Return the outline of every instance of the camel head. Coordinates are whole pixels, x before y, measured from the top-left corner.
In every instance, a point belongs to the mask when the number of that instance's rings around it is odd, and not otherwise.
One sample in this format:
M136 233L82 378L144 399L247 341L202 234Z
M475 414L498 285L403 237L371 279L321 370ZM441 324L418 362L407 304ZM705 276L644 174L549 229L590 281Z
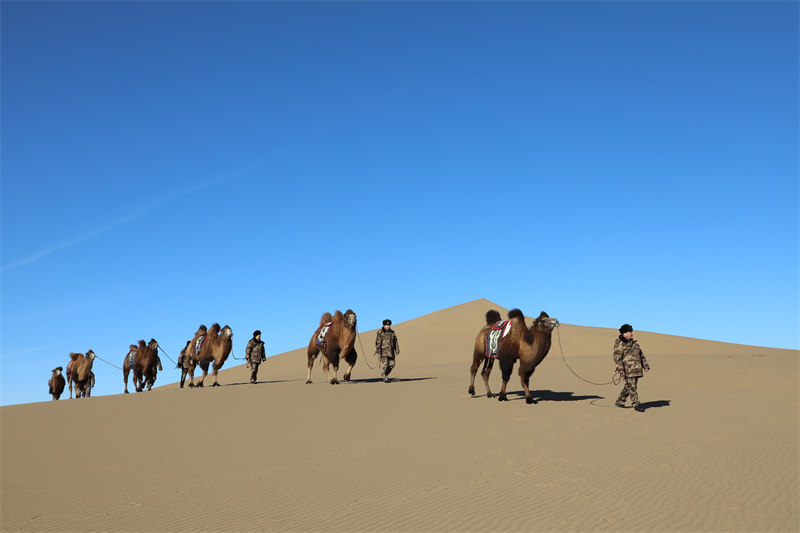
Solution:
M344 321L346 326L351 329L355 329L357 322L357 318L355 312L348 308L344 315Z
M96 355L91 349L86 352L86 357L91 361L93 361L96 356Z
M53 370L54 376L56 376L60 375L63 370L63 368L59 366L54 369Z
M222 336L226 339L230 339L233 335L232 330L227 324L222 330L221 332Z
M534 327L538 332L545 333L549 333L560 324L557 319L549 317L549 316L546 312L542 311L539 316L534 322Z
M149 348L154 351L158 349L158 344L156 340L152 338L151 337L151 341L148 344L148 348Z

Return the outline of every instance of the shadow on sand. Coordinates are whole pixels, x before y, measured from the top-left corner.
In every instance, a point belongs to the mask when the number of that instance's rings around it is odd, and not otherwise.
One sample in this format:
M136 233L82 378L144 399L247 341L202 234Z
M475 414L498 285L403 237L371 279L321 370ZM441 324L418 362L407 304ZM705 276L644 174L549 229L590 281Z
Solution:
M302 381L306 381L303 379L292 379L288 380L257 380L256 384L258 385L262 384L281 383L293 382ZM247 385L252 385L249 381L245 382L238 382L226 384L221 384L222 387L234 386Z
M575 396L573 392L559 392L548 390L531 390L531 395L536 403L544 401L560 402L569 401L578 401L604 399L603 397L595 395ZM507 392L508 401L517 401L525 399L524 391Z
M389 383L396 383L407 382L422 381L427 380L438 379L438 377L433 376L429 377L405 378L390 378ZM378 377L374 378L352 379L349 383L357 384L358 383L375 383L382 382L382 378ZM341 381L341 383L346 383L348 382Z
M659 401L641 402L639 407L644 411L645 411L651 408L655 408L666 407L670 406L670 400L657 400Z

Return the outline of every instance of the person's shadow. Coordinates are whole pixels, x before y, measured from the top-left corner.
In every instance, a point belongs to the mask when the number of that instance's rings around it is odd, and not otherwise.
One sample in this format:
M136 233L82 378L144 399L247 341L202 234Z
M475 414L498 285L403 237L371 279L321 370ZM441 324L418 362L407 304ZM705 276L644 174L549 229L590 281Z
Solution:
M640 405L640 410L645 411L651 408L655 408L666 407L670 406L670 400L657 400L659 401L641 402Z
M437 379L439 378L432 376L430 377L402 378L396 378L390 377L390 383L398 382L406 382L421 381ZM374 383L383 381L381 377L377 377L375 378L369 378L353 379L349 382L353 384L364 383ZM342 384L347 382L341 381Z

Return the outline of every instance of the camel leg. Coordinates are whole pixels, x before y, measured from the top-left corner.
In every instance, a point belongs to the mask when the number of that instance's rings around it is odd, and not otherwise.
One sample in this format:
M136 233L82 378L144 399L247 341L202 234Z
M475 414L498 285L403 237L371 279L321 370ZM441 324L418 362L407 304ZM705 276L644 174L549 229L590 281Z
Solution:
M306 384L308 384L312 383L311 374L314 363L319 353L315 351L313 355L309 354L308 357L308 361L307 365L308 369L308 373L307 377Z
M530 378L534 371L535 367L528 370L525 366L521 364L520 366L519 373L522 387L525 393L526 401L527 404L534 404L536 403L531 394L529 387Z
M128 385L129 371L123 371L124 377L124 382L125 386L124 393L127 394L129 393L128 389Z
M494 363L495 358L486 358L488 362L485 362L484 368L481 373L485 386L486 390L486 394L487 398L493 398L494 396L491 392L489 383L489 379Z
M201 363L200 365L203 372L203 373L198 382L195 386L198 387L203 387L204 381L204 380L208 374L208 363L206 362L205 364Z
M218 375L218 371L221 367L216 364L216 362L215 362L212 367L212 372L214 380L212 387L217 387L221 385L219 385L217 375Z
M181 374L180 385L181 390L184 386L186 375L187 377L188 369L186 368L182 368Z
M350 381L351 377L352 370L357 360L357 352L352 348L345 359L348 365L348 367L343 377L344 381Z
M322 356L322 367L324 372L328 378L329 382L333 384L333 381L331 377L329 372L330 362L326 355L324 353Z
M501 390L498 397L498 401L507 401L506 391L508 382L510 378L513 368L514 362L513 360L509 361L505 361L501 359L499 362L501 368L502 378L502 383Z
M196 365L194 362L190 362L188 371L190 380L189 383L188 387L190 388L194 388L195 387L194 380L194 371L196 367Z

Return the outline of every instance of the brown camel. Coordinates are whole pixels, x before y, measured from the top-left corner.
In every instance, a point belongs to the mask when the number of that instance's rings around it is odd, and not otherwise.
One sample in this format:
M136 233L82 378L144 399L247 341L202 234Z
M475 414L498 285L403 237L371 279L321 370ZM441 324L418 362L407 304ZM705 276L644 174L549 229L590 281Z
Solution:
M128 388L128 378L133 365L131 360L135 360L138 349L136 345L132 344L129 347L129 351L124 358L122 367L125 387L124 391L125 395L129 393Z
M530 329L526 325L523 313L518 309L513 309L509 312L510 330L500 343L498 356L503 382L498 400L507 402L506 389L515 363L518 358L520 362L519 373L527 404L536 403L531 395L529 387L530 378L535 369L548 354L551 344L552 330L559 325L558 320L551 318L543 310ZM489 311L486 315L487 325L483 327L479 333L474 346L473 361L470 370L471 377L468 391L471 396L475 395L474 382L478 367L484 362L484 368L481 374L485 383L488 399L493 397L489 385L489 378L495 360L485 355L486 339L490 329L501 318L497 311Z
M158 342L151 338L150 342L146 344L144 340L139 341L136 355L133 364L133 383L137 392L142 392L146 386L149 392L156 379L157 370L163 370L158 353Z
M308 374L306 384L311 383L311 371L317 355L322 354L323 369L331 384L338 384L337 372L339 367L340 359L342 355L347 363L348 367L343 377L344 381L350 381L351 373L357 359L357 353L354 347L356 336L357 317L354 311L349 309L343 314L338 310L332 315L326 312L322 315L319 326L310 340L307 352L308 360ZM329 372L329 365L333 365L333 377ZM327 333L323 335L325 327L327 327Z
M52 375L48 382L49 388L49 394L51 394L53 400L59 400L60 396L63 392L65 388L65 379L62 373L63 368L59 366L52 371Z
M190 357L188 370L190 378L189 388L203 387L203 383L208 371L209 364L213 362L213 372L214 382L211 386L219 386L217 375L231 351L232 347L232 329L227 325L220 329L220 325L215 322L206 333L202 333L204 326L197 332L188 347ZM202 368L203 374L197 384L194 383L194 371L197 364ZM204 336L199 350L195 349L201 336Z
M70 353L71 360L67 368L67 379L69 384L70 394L71 399L74 386L76 398L86 397L90 396L94 380L92 370L93 362L96 356L92 350L88 350L85 355L82 353Z

